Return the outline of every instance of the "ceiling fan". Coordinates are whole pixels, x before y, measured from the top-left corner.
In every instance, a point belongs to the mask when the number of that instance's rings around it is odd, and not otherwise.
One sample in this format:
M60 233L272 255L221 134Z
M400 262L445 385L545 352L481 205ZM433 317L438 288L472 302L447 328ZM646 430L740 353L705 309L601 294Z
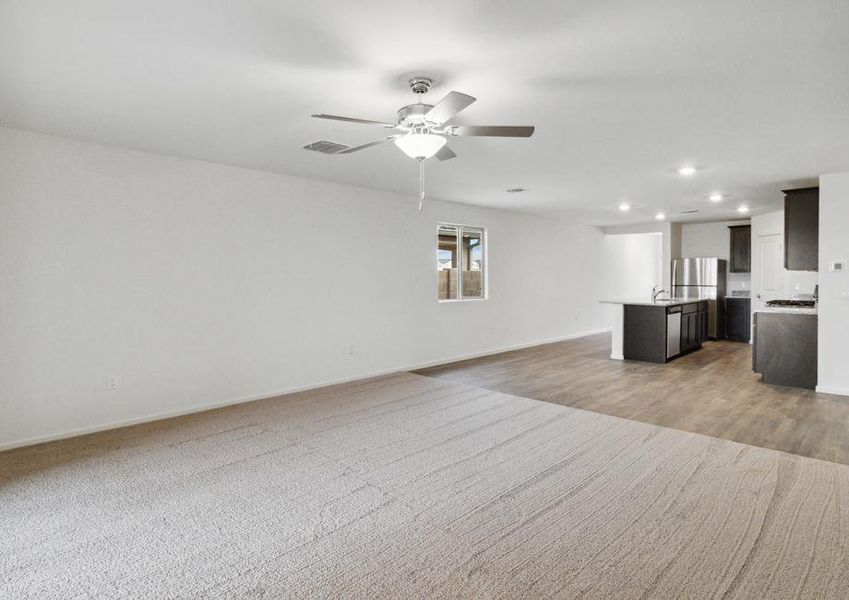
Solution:
M534 126L476 126L446 125L450 120L475 101L474 97L455 91L450 92L434 105L422 103L422 97L432 87L432 80L424 77L417 77L409 80L410 90L419 97L419 102L399 108L395 122L379 121L325 114L313 114L311 117L360 124L379 125L394 131L392 134L357 146L351 146L323 140L306 145L304 149L337 155L352 154L391 141L408 156L419 161L419 210L422 209L424 198L424 160L435 156L438 160L448 160L458 156L447 145L447 138L461 136L486 137L530 137L534 132Z

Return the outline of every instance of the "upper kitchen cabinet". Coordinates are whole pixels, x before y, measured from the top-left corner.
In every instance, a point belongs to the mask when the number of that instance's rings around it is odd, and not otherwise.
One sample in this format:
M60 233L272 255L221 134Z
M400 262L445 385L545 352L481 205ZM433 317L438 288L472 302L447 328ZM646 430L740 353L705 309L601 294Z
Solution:
M751 225L740 225L738 226L729 226L730 234L730 249L729 270L733 273L749 273L751 269Z
M785 270L816 271L818 267L818 235L819 213L819 187L814 187L789 190L783 190L785 197L785 208L784 212L785 226L784 236Z

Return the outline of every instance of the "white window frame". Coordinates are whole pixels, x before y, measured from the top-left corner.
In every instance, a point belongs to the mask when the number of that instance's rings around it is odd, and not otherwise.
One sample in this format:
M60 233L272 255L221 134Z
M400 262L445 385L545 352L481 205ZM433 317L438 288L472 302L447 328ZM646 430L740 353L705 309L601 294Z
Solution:
M437 294L437 302L442 303L472 302L488 300L489 296L489 261L488 257L489 247L487 227L444 222L438 222L436 229L437 249L438 251L440 230L443 226L456 228L457 232L456 246L458 254L457 298L439 299ZM481 256L482 263L481 267L482 275L481 282L482 288L480 297L463 297L462 280L463 257L462 246L463 230L470 230L476 233L480 232L483 245ZM437 271L436 284L438 293L438 269Z

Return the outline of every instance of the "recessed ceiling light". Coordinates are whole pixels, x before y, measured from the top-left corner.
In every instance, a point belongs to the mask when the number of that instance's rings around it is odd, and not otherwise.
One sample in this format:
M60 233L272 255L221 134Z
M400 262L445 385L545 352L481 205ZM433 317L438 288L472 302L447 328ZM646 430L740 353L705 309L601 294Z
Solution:
M713 202L719 202L723 200L723 195L720 193L714 193L709 196L709 200Z
M737 211L741 213L745 213L749 212L749 208L746 206L742 206L738 207Z
M658 212L655 216L656 219L659 220L664 220L666 217L664 213L662 212Z
M619 205L619 210L624 212L630 210L631 206L626 202L624 202Z
M683 176L689 176L694 175L697 169L693 166L687 165L679 168L678 173Z

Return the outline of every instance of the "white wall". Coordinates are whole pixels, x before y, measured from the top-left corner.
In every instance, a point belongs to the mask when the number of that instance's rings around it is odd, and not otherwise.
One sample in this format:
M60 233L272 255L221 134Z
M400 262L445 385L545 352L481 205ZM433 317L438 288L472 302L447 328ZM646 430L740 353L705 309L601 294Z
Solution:
M672 259L680 257L681 244L680 225L667 222L656 222L644 224L603 227L604 235L621 235L655 233L659 234L661 238L661 280L659 284L666 290L671 289L671 263Z
M604 310L599 304L602 236L599 230L512 213L433 201L420 214L410 197L0 128L0 407L0 447L210 406L597 330L604 326ZM436 302L435 229L439 220L486 226L489 234L490 300L442 304ZM107 390L108 378L115 377L117 388Z
M636 233L632 234L605 234L604 239L604 257L602 297L608 299L650 298L652 287L662 285L664 269L662 235L658 233Z
M842 261L849 267L849 173L823 175L820 179L819 271L820 297L818 311L818 391L849 395L849 369L847 365L847 341L849 337L849 272L830 272L829 267L831 262Z
M734 221L703 223L685 224L681 225L681 257L715 257L728 261L730 256L730 233L729 226L750 224L748 220ZM736 290L750 290L750 273L732 273L727 270L727 291ZM729 263L726 269L730 269Z

